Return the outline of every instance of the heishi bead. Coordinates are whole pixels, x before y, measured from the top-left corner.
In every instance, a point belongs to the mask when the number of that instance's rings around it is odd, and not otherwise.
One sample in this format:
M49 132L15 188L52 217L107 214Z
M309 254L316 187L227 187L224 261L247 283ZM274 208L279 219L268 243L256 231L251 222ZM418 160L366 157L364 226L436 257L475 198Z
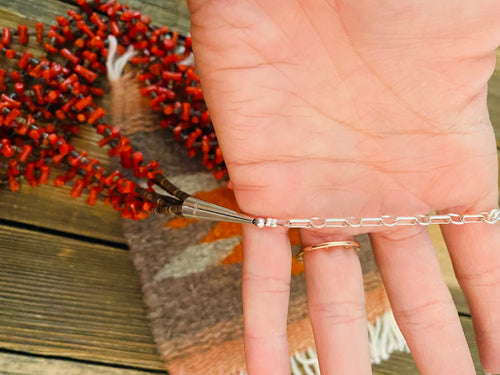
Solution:
M82 65L78 65L74 68L77 73L88 81L92 83L97 77L97 74L82 66Z
M4 27L2 30L2 37L0 41L3 46L5 47L9 46L9 45L11 41L11 32L10 28Z
M22 44L26 44L29 42L28 31L28 27L25 25L20 24L19 26L18 24L18 33L19 43Z
M65 58L72 62L75 65L79 63L80 59L76 56L69 50L66 48L64 48L60 50L60 54Z
M39 22L37 22L35 28L36 26L36 33L37 43L42 43L43 41L43 24Z

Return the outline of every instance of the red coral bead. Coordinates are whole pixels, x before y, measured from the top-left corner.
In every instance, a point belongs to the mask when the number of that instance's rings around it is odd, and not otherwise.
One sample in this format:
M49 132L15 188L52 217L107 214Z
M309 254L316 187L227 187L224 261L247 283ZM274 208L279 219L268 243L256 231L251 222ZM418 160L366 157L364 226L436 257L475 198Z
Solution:
M15 100L8 96L4 93L2 93L0 97L3 103L6 103L6 106L9 108L20 108L22 104L21 102Z
M6 47L10 44L11 40L11 32L10 28L6 27L5 26L2 30L2 38L0 42Z
M79 58L72 53L72 52L65 48L63 48L62 50L61 48L60 54L65 58L72 62L75 65L79 63Z
M22 44L26 44L29 42L28 31L28 27L25 25L22 24L18 25L18 33L19 43Z
M51 45L47 43L45 43L44 46L45 50L50 53L54 54L58 52L58 49Z
M22 162L26 162L27 159L30 155L33 149L33 146L29 145L24 145L20 154L19 153L18 159Z
M9 127L12 126L15 120L21 113L18 109L14 108L9 113L4 119L4 125Z
M75 181L75 184L70 194L72 196L70 197L76 198L81 196L85 184L85 180L81 179L79 179Z
M92 206L95 205L95 204L97 200L97 196L99 192L99 189L96 187L92 187L89 192L87 202L87 204Z
M121 35L121 31L119 27L117 22L112 20L111 22L110 20L110 26L111 32L112 32L114 36L119 36Z
M12 192L14 192L18 191L20 186L19 183L15 177L11 175L9 175L9 186Z
M29 137L33 139L34 140L36 140L40 138L40 132L37 130L33 129L29 131Z
M82 66L83 65L78 65L75 67L75 71L84 78L88 81L92 83L97 77L97 74Z
M37 22L35 27L36 29L36 36L38 44L43 42L43 25L41 22Z
M93 102L93 100L91 96L90 95L80 100L74 105L76 109L80 111L84 110L87 106L90 106Z
M5 138L3 138L1 142L2 147L1 150L2 154L6 157L8 158L13 156L15 152L14 151L11 146L11 144L9 140Z
M89 117L86 121L90 124L94 124L95 122L106 114L106 112L102 107L98 107Z
M40 178L40 184L47 184L49 179L50 167L47 165L42 165L40 168L41 173Z
M162 74L162 78L167 81L171 80L176 81L182 81L182 73L180 72L175 72L163 71Z
M90 17L91 22L95 24L99 29L104 31L107 30L107 26L106 25L102 20L97 13L92 13L92 14Z
M69 25L69 21L63 16L58 16L57 15L56 20L59 24L59 25L63 26L67 26Z
M33 56L32 54L28 52L24 52L21 58L18 62L18 66L22 69L26 69L29 63L29 61Z
M16 51L12 49L7 49L5 53L5 56L8 58L14 58L16 55Z

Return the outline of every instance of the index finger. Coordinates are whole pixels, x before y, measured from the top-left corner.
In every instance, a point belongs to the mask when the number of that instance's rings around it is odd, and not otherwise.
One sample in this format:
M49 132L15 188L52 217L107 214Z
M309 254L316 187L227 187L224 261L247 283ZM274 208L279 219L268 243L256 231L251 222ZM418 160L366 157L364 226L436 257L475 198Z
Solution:
M279 228L261 229L251 226L243 226L243 244L244 254L242 283L245 335L245 351L248 374L263 374L290 375L290 359L287 341L287 319L291 274L291 248L286 229Z

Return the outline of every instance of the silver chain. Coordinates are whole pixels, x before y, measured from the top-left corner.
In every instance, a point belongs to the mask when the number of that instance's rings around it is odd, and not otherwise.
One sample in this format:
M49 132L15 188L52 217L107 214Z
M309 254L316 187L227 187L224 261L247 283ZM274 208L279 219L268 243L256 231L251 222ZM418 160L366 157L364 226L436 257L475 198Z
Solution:
M254 223L258 228L283 226L282 227L306 229L311 228L321 229L322 228L348 228L371 227L382 227L405 226L420 225L425 226L433 224L451 224L460 225L472 223L481 223L496 224L500 219L500 209L494 209L489 212L483 212L479 214L469 214L461 215L452 213L440 215L434 214L410 216L393 216L385 215L380 217L366 218L351 217L343 218L320 218L316 217L308 219L291 219L283 220L271 218L264 219L264 218L255 219Z

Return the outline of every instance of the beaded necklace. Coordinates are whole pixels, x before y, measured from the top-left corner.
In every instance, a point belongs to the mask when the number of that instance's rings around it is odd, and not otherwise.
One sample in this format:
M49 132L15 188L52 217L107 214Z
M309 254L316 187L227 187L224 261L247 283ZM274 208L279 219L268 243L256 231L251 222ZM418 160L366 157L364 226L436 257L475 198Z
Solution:
M190 157L201 153L203 163L220 180L227 172L194 67L182 63L192 55L191 39L165 27L152 25L150 18L113 0L103 3L99 0L76 0L80 11L68 10L66 16L56 17L57 24L45 31L43 23L36 23L35 30L29 30L26 25L18 25L17 30L3 27L0 42L0 54L12 62L10 69L0 68L0 184L8 184L12 191L18 190L20 177L24 177L31 186L48 183L51 166L65 166L67 171L55 178L54 185L74 184L70 196L77 197L88 191L88 205L94 205L98 198L102 198L125 218L144 219L152 212L177 214L187 217L252 224L258 227L325 228L391 227L397 225L415 225L485 223L494 224L500 221L500 210L496 209L478 214L457 215L459 214L402 216L294 219L254 218L195 198L177 188L163 174L157 161L146 162L142 153L134 150L129 139L120 133L120 129L107 123L104 119L106 111L96 103L96 98L104 95L104 90L97 85L100 77L106 74L106 61L109 51L109 36L116 38L118 55L124 55L128 47L133 46L137 53L130 61L141 73L136 77L142 85L141 94L148 97L151 108L162 114L161 127L171 129L176 140L184 143ZM98 142L99 146L109 146L109 156L119 156L123 168L132 170L134 177L148 181L144 188L126 177L119 171L106 171L95 158L89 158L86 152L79 152L70 144L70 137L86 124L93 126L103 138ZM46 51L48 55L35 58L30 52L14 50L13 41L24 47L34 38ZM161 188L167 195L156 193L154 186Z
M74 184L70 195L77 198L87 191L89 205L93 205L100 197L126 218L143 219L153 212L182 214L182 203L190 196L167 181L157 161L146 162L142 153L133 149L128 138L122 135L118 127L109 124L103 119L107 112L96 103L96 99L104 94L104 90L98 86L99 78L105 75L108 52L108 36L113 35L118 41L117 51L121 56L130 45L138 52L130 61L140 72L136 78L142 83L141 94L149 97L150 108L162 114L161 127L172 129L174 138L185 145L190 156L201 154L203 163L219 180L227 173L194 67L183 65L182 61L192 54L190 37L181 35L165 26L152 26L150 18L114 1L109 2L78 0L79 12L69 9L67 15L56 17L57 24L46 29L42 23L36 23L35 30L31 30L25 25L18 25L17 30L3 27L0 42L0 54L10 61L10 68L0 68L0 184L7 184L13 192L19 189L20 177L24 177L31 187L48 183L52 166L63 166L67 171L55 178L54 185ZM123 168L132 170L134 177L148 181L145 188L124 177L120 171L106 171L97 160L75 149L70 142L70 136L89 124L103 137L97 145L109 147L109 156L119 156ZM35 57L24 48L35 39L47 52L47 56ZM160 195L152 188L156 185L170 195ZM15 41L22 47L19 51L14 48Z

